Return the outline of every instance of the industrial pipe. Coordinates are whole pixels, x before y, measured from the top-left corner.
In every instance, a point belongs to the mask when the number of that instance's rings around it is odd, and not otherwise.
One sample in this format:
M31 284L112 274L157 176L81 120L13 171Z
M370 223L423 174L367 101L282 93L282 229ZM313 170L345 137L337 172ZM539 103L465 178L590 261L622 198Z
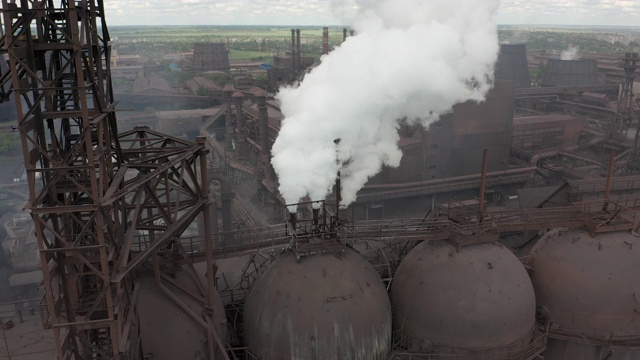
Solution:
M605 211L608 207L609 202L610 198L610 193L612 184L613 172L615 160L615 152L611 151L610 155L609 164L606 183L604 199L603 208L602 210Z
M296 59L297 57L296 64L297 66L296 71L297 75L302 73L301 54L301 46L300 33L300 29L296 29L297 44L296 49Z
M296 65L296 53L295 55L296 49L295 29L291 29L291 37L292 35L291 44L291 56L292 60L291 67L291 73L292 77L295 77L296 73L297 66Z
M471 174L473 175L468 175L431 180L420 181L416 182L393 184L385 184L367 185L363 187L363 190L373 190L400 189L414 187L434 185L445 183L460 182L458 181L476 180L481 174ZM537 171L538 167L532 166L534 167L528 167L487 173L487 177L494 177L511 175L515 175Z
M483 149L483 154L481 172L480 194L479 195L479 217L478 219L480 222L483 216L484 208L484 195L486 188L487 165L488 161L488 149Z
M231 208L231 204L233 196L231 189L231 185L228 177L223 174L214 172L211 177L211 180L217 180L220 184L221 197L221 201L223 224L223 232L227 233L231 231L232 229ZM214 229L214 232L217 232L216 229Z
M323 44L322 51L323 55L325 55L329 53L329 31L328 27L323 27Z

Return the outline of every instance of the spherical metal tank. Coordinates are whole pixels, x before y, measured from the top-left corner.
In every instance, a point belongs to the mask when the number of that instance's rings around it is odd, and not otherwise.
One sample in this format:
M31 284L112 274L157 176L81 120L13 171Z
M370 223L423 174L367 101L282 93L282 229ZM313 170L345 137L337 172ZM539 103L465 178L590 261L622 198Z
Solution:
M405 346L412 351L439 354L470 354L471 350L476 357L491 359L491 354L520 351L530 343L535 322L535 297L530 279L524 267L512 252L503 246L492 244L480 244L464 247L459 250L446 241L425 241L416 246L402 261L394 277L391 290L394 318L394 330L401 334Z
M286 252L278 257L255 282L246 299L244 318L245 343L260 360L301 359L358 359L367 360L386 359L391 346L391 311L388 296L380 278L371 265L355 251L348 249L342 255L328 254L303 257L299 262L293 252Z
M141 343L144 353L152 356L154 360L193 359L205 359L207 352L207 331L170 298L157 286L153 277L142 277L137 280L140 288L137 304L139 315ZM209 312L203 304L163 279L162 284L167 288L185 305L198 315ZM174 280L176 284L194 294L206 299L206 294L202 294L190 270L179 268L176 272ZM226 337L226 317L221 298L217 296L214 300L216 303L211 320L223 342ZM203 274L197 274L198 279L206 290L206 281ZM219 352L216 356L223 356Z
M556 229L549 232L535 245L531 252L532 280L536 293L538 307L550 323L550 338L557 338L560 333L564 339L576 339L572 341L550 339L544 359L597 359L606 358L612 360L623 359L627 360L640 359L640 350L633 351L630 347L640 348L640 240L627 232L612 232L596 234L593 239L585 229L560 230ZM600 346L607 343L613 346Z

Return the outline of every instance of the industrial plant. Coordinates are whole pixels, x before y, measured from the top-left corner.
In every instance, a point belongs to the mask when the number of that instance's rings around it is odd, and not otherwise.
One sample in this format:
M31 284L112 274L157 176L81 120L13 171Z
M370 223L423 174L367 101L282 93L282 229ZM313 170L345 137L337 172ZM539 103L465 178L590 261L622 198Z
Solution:
M382 118L394 109L389 123L378 122L366 111L362 128L327 129L332 124L352 124L353 118L340 118L347 105L316 103L301 96L305 82L316 81L308 95L319 102L330 91L321 66L348 66L330 55L354 49L358 30L342 29L340 44L330 48L329 28L324 28L321 60L303 53L300 29L290 29L290 49L274 56L272 63L233 63L225 43L195 42L190 54L172 54L172 69L195 74L182 83L170 83L136 55L119 54L113 47L102 0L60 1L2 1L0 12L0 131L20 138L18 170L4 177L0 198L11 209L0 215L0 360L61 359L171 360L176 359L278 360L282 359L457 360L640 360L640 98L634 94L640 56L635 51L616 57L587 53L568 59L556 53L528 51L525 44L495 44L495 53L488 51L490 81L475 75L450 74L460 82L450 107L436 107L447 100L449 82L433 92L435 110L419 114L410 98L423 99L421 72L436 72L437 68L408 69L404 83L375 99L396 102L379 112ZM326 116L311 127L291 131L292 118L303 118L287 96ZM356 90L348 105L378 96L343 80L338 86ZM397 148L388 149L381 133L373 133L374 146L349 147L381 128ZM310 177L318 148L329 171ZM360 157L377 169L359 184ZM302 143L295 151L309 164L286 158L294 145L288 135ZM322 195L300 185L309 178ZM283 166L292 167L293 180L285 178ZM222 81L212 81L206 72L214 72ZM239 67L242 75L224 77ZM129 89L113 79L131 81ZM382 160L371 158L383 147Z

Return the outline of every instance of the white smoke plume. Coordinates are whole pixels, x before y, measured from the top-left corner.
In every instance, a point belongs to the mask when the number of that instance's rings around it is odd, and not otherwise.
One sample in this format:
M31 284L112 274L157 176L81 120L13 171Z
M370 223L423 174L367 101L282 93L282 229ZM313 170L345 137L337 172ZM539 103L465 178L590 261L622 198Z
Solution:
M580 59L578 54L579 48L572 45L569 45L568 49L562 51L561 54L561 60L576 60Z
M420 123L426 127L451 109L454 104L469 100L482 101L493 83L493 68L499 48L494 15L499 6L499 0L346 0L355 8L354 27L356 34L321 59L321 64L312 70L297 87L281 88L278 96L285 119L272 149L272 164L278 176L281 194L287 203L295 203L307 195L313 200L325 199L335 183L337 172L341 171L342 187L342 207L355 201L357 191L384 166L397 167L403 155L397 145L399 121L404 120L411 124Z

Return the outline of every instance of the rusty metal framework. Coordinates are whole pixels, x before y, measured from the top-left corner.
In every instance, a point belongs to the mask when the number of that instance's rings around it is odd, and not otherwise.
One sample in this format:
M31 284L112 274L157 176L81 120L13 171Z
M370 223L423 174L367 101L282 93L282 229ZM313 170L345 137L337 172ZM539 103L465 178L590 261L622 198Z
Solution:
M142 359L136 302L138 290L135 281L135 269L149 261L157 273L165 267L158 252L169 248L179 257L181 249L175 241L200 214L209 219L209 201L205 139L201 138L195 144L138 127L118 137L109 67L110 50L102 0L60 1L2 0L1 15L0 56L8 58L10 74L0 74L0 89L9 80L16 100L18 123L29 188L29 210L34 222L44 280L43 326L53 329L57 359ZM209 320L209 352L211 356L221 344ZM207 282L207 306L213 309L214 275L210 270ZM208 268L212 269L212 241L205 241L203 247ZM211 223L205 220L203 233L205 239L212 239Z

